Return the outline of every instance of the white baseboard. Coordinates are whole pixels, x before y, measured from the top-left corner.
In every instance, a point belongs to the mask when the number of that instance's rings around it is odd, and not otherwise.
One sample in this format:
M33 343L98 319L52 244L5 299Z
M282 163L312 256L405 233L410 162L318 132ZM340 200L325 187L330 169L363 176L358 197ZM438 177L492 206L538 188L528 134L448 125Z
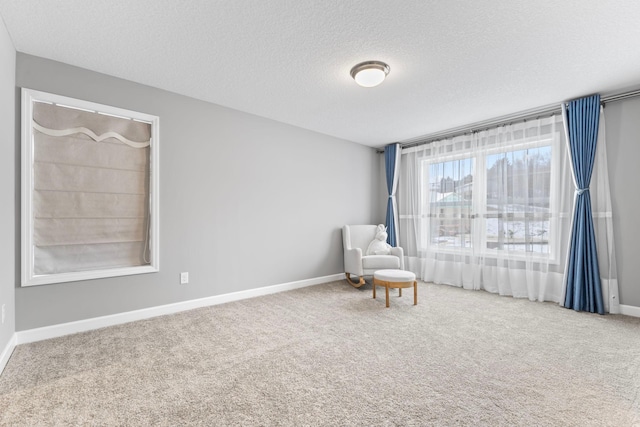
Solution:
M0 373L1 375L11 355L17 344L17 337L16 333L14 333L5 347L0 354Z
M627 316L640 317L640 307L633 306L627 305L621 305L619 306L620 310L620 314L627 315Z
M344 273L337 274L253 289L197 299L132 311L99 317L16 332L15 345L23 344L106 327L194 309L204 307L286 291L334 281L344 278Z

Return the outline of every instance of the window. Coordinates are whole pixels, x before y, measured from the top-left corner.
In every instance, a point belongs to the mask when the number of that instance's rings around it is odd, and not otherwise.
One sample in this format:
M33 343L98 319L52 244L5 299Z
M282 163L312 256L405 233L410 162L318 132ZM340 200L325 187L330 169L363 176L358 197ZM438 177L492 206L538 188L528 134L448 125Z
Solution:
M22 286L28 286L158 271L159 252L158 237L158 117L46 93L23 89L22 132Z
M443 248L468 248L472 246L471 235L471 221L472 207L474 159L469 157L460 159L428 164L428 191L426 200L429 204L428 210L431 214L430 228L431 244Z
M424 157L422 161L422 180L424 184L422 193L423 231L421 242L422 250L452 251L463 252L472 250L476 253L517 255L532 254L546 257L555 254L549 240L553 240L551 209L553 202L553 190L551 185L553 172L553 139L548 135L521 136L506 142L486 138L479 149L468 149L439 156Z
M549 254L550 199L551 145L533 148L507 151L486 156L486 178L487 184L486 207L486 249L518 251Z

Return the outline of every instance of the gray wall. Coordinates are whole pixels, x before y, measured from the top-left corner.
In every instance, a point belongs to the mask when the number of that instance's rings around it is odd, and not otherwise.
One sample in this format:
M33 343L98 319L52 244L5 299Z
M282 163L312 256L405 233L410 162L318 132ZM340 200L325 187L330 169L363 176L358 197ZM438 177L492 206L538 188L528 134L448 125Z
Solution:
M164 91L44 59L17 53L16 85L152 114L160 116L160 273L22 288L16 283L16 330L22 330L254 288L323 276L343 272L341 225L348 223L374 223L380 221L379 158L374 149ZM190 284L179 285L181 271L189 271Z
M638 187L640 180L640 96L620 101L608 103L605 108L607 150L614 224L614 233L620 296L620 303L626 305L640 307L640 226L638 220L640 213L640 191Z
M16 107L15 94L15 73L16 53L2 20L0 18L0 201L0 306L5 305L5 322L0 325L0 353L4 350L15 331L14 263L15 255L15 249L14 242L16 225L15 214L16 199L15 186L15 156L14 152L15 142L15 116L14 112Z

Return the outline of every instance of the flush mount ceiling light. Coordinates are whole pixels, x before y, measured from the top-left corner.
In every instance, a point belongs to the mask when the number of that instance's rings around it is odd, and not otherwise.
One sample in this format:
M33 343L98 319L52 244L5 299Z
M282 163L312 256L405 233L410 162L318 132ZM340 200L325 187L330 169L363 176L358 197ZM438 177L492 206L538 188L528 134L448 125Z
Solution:
M386 63L379 61L366 61L356 65L351 69L350 74L357 84L363 87L373 87L382 83L389 72L390 68Z

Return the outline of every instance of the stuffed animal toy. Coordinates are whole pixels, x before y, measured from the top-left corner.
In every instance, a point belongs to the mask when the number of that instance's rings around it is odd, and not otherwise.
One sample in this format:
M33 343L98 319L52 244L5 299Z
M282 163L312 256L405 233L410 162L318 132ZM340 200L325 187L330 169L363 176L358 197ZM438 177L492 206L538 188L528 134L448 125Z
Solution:
M366 251L366 255L389 255L391 251L391 246L388 244L386 242L388 236L386 231L386 227L382 224L377 226L375 239L370 243Z

